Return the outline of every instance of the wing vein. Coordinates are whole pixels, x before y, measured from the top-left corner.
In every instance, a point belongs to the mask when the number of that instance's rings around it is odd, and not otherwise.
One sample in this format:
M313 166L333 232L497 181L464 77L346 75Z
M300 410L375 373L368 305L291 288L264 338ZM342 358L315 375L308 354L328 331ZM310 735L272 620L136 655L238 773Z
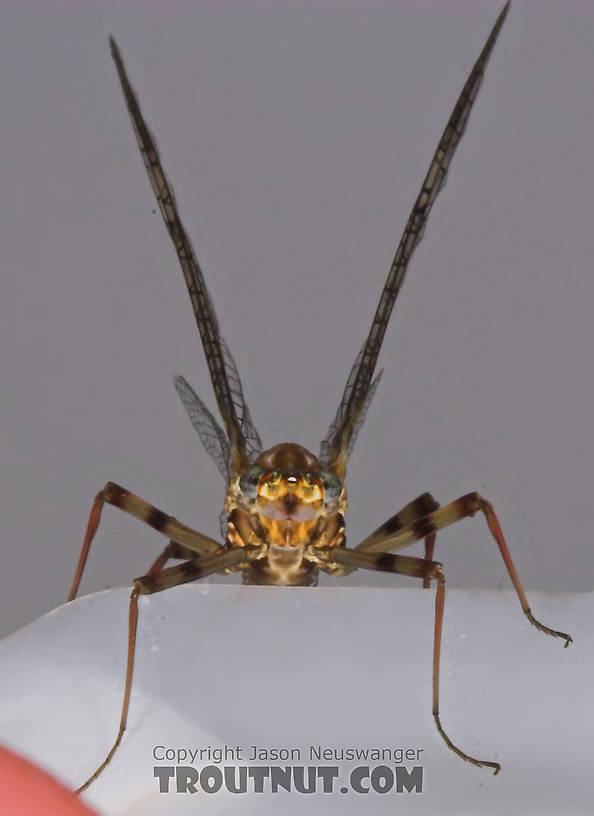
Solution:
M452 158L466 127L467 122L483 78L486 66L509 8L508 1L499 15L483 49L474 65L457 101L440 140L410 215L387 276L366 342L360 352L350 373L337 414L322 445L329 468L344 476L353 435L360 425L358 420L365 406L372 382L373 375L386 330L397 296L403 283L410 260L423 235L429 214L439 191L443 188Z
M227 432L234 471L240 471L246 462L246 443L242 428L242 419L237 412L239 405L229 381L234 374L239 381L235 367L230 371L225 363L225 352L220 335L217 319L207 290L205 281L193 249L179 216L174 194L163 169L156 143L142 115L136 95L127 76L119 49L114 39L110 37L111 52L114 60L140 152L167 229L171 238L181 266L198 326L217 403ZM234 382L235 394L238 387ZM242 395L240 384L238 392Z

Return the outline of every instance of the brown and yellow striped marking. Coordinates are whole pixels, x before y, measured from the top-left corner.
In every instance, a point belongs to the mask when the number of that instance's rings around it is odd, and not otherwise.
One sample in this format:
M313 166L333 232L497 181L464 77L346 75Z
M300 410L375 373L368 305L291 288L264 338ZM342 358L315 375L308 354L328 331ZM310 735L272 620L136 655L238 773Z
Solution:
M76 597L89 554L90 547L99 525L103 504L108 503L139 519L175 542L198 554L208 554L221 550L221 545L213 539L195 531L160 510L129 491L112 482L108 482L97 494L93 502L82 547L67 601L71 601Z
M465 495L454 501L403 526L397 525L397 529L392 533L388 528L383 539L377 534L382 527L356 548L356 552L376 553L403 548L415 541L428 537L440 530L464 518L474 516L479 510L484 514L490 531L498 546L509 575L515 588L525 614L534 626L550 635L565 639L567 646L572 639L568 634L554 630L540 623L532 614L520 579L512 559L499 522L491 504L476 491ZM383 526L389 528L395 516Z
M386 536L397 533L412 522L425 516L438 508L439 504L430 493L426 492L408 504L397 513L381 525L356 548L372 550L375 542L385 540ZM425 538L425 559L432 561L433 557L436 538L436 531L432 531ZM423 577L423 587L428 589L430 584L429 579Z

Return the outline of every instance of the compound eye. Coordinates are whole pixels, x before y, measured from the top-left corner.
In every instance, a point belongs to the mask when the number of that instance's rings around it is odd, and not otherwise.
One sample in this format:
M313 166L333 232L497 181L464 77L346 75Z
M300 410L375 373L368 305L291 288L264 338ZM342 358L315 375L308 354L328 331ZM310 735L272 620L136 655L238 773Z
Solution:
M260 479L264 472L263 468L256 466L251 466L241 475L239 482L239 487L242 494L249 498L253 499L256 498Z
M322 472L320 476L324 492L324 501L327 502L336 501L340 495L342 489L342 485L339 479L335 474L328 472Z

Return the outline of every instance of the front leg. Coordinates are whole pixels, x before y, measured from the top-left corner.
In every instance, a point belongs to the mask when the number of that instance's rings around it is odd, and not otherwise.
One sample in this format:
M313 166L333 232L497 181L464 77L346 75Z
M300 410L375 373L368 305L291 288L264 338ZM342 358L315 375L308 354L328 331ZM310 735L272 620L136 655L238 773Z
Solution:
M138 599L140 595L155 593L191 581L197 580L211 574L231 571L242 568L246 561L246 552L240 548L221 549L216 553L188 561L170 568L158 571L152 568L147 574L134 580L134 587L130 595L129 610L127 659L123 700L118 731L114 743L103 761L89 778L77 789L77 793L84 791L101 773L109 763L120 745L126 726L131 694L135 658L138 617Z
M112 482L108 482L95 498L90 513L86 531L70 591L67 600L71 602L76 596L89 554L91 543L99 526L103 504L108 503L141 520L176 543L200 555L209 555L221 549L219 542L193 530L127 490ZM153 564L153 570L164 563L162 556ZM167 554L165 561L171 555Z

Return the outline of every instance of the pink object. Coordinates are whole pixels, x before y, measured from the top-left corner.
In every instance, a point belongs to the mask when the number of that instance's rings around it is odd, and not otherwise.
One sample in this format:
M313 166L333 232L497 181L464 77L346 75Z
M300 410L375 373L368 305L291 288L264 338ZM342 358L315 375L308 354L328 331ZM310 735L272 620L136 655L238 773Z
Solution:
M96 812L88 807L70 790L65 787L46 772L22 757L5 748L0 747L0 813L12 816L97 816Z

